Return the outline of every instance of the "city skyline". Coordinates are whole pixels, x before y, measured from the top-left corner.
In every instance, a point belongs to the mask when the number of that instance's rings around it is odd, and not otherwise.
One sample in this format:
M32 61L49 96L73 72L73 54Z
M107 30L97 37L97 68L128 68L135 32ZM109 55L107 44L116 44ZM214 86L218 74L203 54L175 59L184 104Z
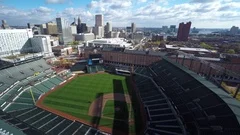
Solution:
M40 0L33 3L29 0L26 0L20 3L16 0L0 0L0 18L6 20L10 26L26 26L28 22L36 24L47 23L45 22L54 21L58 17L63 17L68 19L69 23L73 22L73 18L81 17L81 21L89 26L94 26L96 14L103 14L105 22L111 22L113 27L125 27L133 22L137 24L137 27L160 27L164 26L177 25L182 22L192 21L192 27L203 28L227 28L229 29L233 26L239 26L240 22L240 2L236 0L185 0L181 1L173 0L122 0L118 1L110 0L88 0L84 1L70 0Z

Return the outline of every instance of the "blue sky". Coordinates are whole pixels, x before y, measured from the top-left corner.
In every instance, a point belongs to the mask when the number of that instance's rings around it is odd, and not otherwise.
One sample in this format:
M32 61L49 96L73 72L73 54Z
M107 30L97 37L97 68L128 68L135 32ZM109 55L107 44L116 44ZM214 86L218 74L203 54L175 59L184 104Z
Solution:
M25 25L29 22L38 24L54 21L56 17L63 17L68 19L70 24L73 20L73 18L80 16L82 21L87 23L90 27L94 25L94 15L99 13L104 15L104 22L110 21L113 26L124 26L130 25L131 22L135 22L139 27L161 27L164 25L178 25L178 23L183 22L192 21L192 26L199 28L229 28L234 25L240 25L240 0L21 0L0 0L0 19L5 19L11 25Z

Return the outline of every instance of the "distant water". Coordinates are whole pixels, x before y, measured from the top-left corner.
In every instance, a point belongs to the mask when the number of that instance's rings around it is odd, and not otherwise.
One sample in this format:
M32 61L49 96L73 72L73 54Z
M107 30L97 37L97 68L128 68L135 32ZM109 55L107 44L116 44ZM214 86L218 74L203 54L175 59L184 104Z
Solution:
M228 30L226 29L198 29L199 31L198 35L199 34L210 34L214 32L223 32Z

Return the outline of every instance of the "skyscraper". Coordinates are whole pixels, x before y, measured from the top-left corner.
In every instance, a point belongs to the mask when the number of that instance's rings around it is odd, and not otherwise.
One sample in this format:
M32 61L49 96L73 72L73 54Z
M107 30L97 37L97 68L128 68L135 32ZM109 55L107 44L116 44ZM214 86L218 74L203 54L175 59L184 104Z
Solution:
M103 26L103 15L99 14L100 15L96 15L95 18L95 26Z
M112 32L112 27L111 23L107 22L106 25L106 33L110 32L111 30Z
M52 35L53 34L57 34L58 32L57 28L57 24L52 22L47 22L49 23L46 23L47 34Z
M2 20L2 29L9 29L10 28L6 21L7 20Z
M111 36L112 34L112 27L111 23L107 22L104 28L105 30L104 29L105 32L104 37L109 38L113 37Z
M177 36L177 40L180 41L188 41L188 38L191 26L191 22L189 22L185 24L183 22L179 24L178 32Z
M73 41L73 37L72 35L70 26L66 19L62 18L56 18L58 32L59 34L59 40L60 44L61 44L63 45Z
M77 33L82 33L81 30L81 20L79 16L78 18L77 29Z
M104 36L104 32L103 19L103 15L99 14L100 15L96 15L95 18L95 29L94 27L95 35L99 38L105 37Z
M131 24L132 33L135 33L136 31L136 24L134 23Z
M87 33L87 27L86 23L81 23L81 33Z
M170 32L176 32L176 25L170 25Z
M41 24L40 26L41 34L47 34L47 29L46 24Z
M35 26L31 23L27 23L27 27L30 29L31 29Z
M240 27L232 26L230 30L230 34L233 35L234 35L238 34L239 28Z

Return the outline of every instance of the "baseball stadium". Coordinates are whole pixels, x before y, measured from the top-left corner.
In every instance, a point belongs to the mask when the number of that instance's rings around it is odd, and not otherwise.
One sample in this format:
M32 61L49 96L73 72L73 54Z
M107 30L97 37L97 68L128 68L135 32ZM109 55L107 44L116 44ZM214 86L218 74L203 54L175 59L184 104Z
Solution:
M236 80L240 79L232 74L228 74L217 68L208 67L205 65L197 66L199 61L192 61L186 66L187 61L183 59L173 59L165 56L148 53L138 53L107 51L95 51L86 49L81 59L77 59L72 62L67 62L61 58L56 66L50 58L37 57L12 63L1 59L0 66L0 134L5 135L111 135L109 134L118 135L240 135L240 103L221 87L217 86L217 78L224 77L227 75Z

